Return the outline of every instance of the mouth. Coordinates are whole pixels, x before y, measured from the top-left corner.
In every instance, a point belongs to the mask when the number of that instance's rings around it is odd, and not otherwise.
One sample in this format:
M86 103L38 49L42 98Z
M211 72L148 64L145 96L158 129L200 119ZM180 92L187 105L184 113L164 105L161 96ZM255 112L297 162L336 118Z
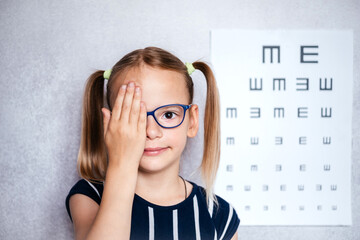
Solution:
M144 151L144 155L149 156L155 156L159 155L164 152L169 148L167 147L163 148L159 148L160 147L156 148L145 148Z

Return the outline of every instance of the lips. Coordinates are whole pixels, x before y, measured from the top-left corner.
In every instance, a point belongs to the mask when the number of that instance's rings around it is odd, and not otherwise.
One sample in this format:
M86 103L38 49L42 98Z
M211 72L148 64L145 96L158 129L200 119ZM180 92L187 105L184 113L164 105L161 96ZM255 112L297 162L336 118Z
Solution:
M162 149L166 149L164 148L158 147L156 148L145 148L144 151L158 151Z
M168 149L167 147L165 148L158 147L156 148L145 148L144 151L144 155L149 156L156 156L162 153Z

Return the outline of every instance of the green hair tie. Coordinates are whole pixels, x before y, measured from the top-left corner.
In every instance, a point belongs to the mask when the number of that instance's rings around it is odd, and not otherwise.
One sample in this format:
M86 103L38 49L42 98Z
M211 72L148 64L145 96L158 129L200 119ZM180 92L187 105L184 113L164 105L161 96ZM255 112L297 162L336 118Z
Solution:
M110 69L105 71L104 71L103 75L104 79L109 79L112 71L112 69Z
M190 63L186 62L185 64L187 68L188 74L191 75L195 70L194 65L193 67L192 63Z

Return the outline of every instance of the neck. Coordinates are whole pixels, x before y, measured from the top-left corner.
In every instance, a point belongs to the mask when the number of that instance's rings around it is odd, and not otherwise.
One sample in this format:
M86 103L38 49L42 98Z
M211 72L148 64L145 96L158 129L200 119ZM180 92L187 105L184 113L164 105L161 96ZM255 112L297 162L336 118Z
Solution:
M135 193L146 200L152 203L163 206L175 205L185 199L185 188L183 180L179 176L179 164L174 164L174 165L165 170L157 172L146 172L139 169L137 183Z

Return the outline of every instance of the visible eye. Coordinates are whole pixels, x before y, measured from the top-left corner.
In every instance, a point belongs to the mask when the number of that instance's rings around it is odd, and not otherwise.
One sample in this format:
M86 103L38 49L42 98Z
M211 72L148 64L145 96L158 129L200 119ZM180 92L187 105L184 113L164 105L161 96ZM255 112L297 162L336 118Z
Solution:
M168 112L170 111L166 112L165 111L164 115L166 119L171 119L175 117L176 117L177 114L173 112Z

